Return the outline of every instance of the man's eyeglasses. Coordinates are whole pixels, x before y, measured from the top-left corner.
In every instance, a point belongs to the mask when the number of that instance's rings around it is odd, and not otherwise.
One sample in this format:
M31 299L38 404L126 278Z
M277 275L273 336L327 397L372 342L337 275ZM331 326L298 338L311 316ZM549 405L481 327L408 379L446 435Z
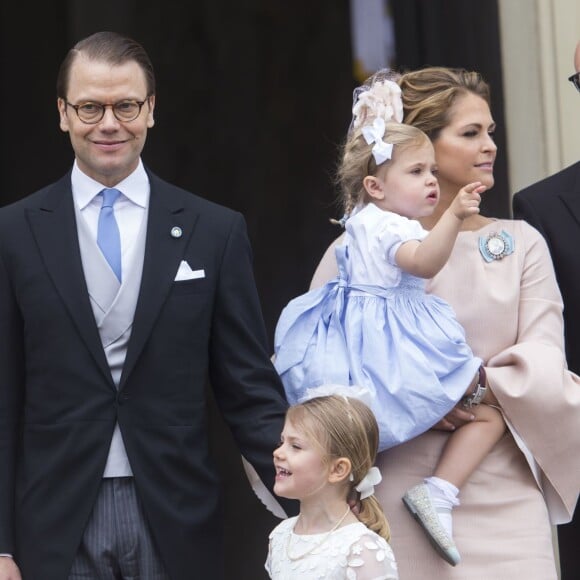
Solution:
M83 123L90 124L98 124L103 118L107 107L111 107L114 115L117 120L123 122L129 122L134 120L140 115L142 107L146 101L126 100L111 104L103 104L95 102L86 102L74 105L65 100L65 104L74 109L78 117Z
M580 72L576 72L576 73L569 77L568 80L573 83L577 90L580 92Z

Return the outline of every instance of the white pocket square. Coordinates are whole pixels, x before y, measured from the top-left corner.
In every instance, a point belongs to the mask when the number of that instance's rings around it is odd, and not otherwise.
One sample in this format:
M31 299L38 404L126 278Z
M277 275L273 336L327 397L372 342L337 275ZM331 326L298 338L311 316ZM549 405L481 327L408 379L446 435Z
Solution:
M185 261L181 261L176 275L174 281L181 281L205 278L205 269L192 270L188 263Z

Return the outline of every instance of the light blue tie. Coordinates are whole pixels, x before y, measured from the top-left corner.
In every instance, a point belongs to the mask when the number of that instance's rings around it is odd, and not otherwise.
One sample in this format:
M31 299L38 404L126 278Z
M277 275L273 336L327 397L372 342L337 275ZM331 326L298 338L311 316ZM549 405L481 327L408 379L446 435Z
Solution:
M121 193L118 189L107 188L102 190L103 202L100 213L98 222L97 243L103 254L119 281L122 282L121 265L121 248L119 228L115 217L113 205Z

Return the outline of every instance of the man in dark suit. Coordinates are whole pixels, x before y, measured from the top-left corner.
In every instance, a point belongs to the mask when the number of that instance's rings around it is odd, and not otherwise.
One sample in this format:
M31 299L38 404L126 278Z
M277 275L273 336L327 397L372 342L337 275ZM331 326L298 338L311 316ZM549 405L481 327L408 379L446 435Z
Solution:
M218 405L242 452L266 483L273 484L272 452L281 432L286 404L277 374L272 366L252 271L251 254L242 216L162 181L143 166L140 157L148 129L154 125L155 81L149 57L138 43L114 33L97 33L78 43L64 59L57 85L61 130L68 132L76 158L72 169L63 179L0 211L0 555L0 580L72 580L91 578L158 580L222 579L223 575L222 531L223 517L217 476L207 449L206 386L208 379Z
M580 259L578 253L578 247L580 243L580 161L555 174L518 192L513 199L514 218L524 219L539 230L545 238L549 246L564 304L564 311L566 354L569 367L573 372L580 374ZM577 506L572 523L559 526L558 533L562 580L577 580L580 569L580 510ZM580 93L580 41L576 48L574 61L576 73L569 79Z

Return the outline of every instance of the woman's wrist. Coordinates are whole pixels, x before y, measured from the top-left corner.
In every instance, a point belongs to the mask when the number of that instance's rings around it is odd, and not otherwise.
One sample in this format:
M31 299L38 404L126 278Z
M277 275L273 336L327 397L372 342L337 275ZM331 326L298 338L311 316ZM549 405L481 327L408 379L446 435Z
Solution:
M477 406L483 402L487 391L487 378L485 369L482 364L479 368L474 388L470 393L465 395L462 400L462 406L467 409Z

